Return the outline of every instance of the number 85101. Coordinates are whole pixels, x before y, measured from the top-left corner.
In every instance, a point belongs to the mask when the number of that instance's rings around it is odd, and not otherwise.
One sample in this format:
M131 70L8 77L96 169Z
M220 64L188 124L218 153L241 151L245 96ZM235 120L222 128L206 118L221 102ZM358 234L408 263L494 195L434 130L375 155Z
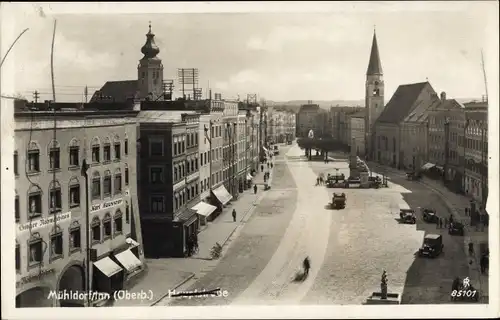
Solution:
M451 297L457 298L464 297L471 298L476 296L477 292L476 290L453 290L451 293Z

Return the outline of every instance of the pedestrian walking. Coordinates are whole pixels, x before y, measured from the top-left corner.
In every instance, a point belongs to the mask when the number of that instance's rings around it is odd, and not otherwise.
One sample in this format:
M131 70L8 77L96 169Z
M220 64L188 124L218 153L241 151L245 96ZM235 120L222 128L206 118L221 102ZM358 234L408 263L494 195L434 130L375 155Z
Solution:
M472 242L469 242L468 247L468 251L469 255L473 255L474 253L474 246Z
M448 218L445 218L444 220L444 224L445 228L448 227Z
M268 169L270 167L270 163L268 161L267 166Z
M258 193L257 192L257 186L255 183L253 188L254 190L254 194Z
M232 212L233 222L236 222L236 211L234 208Z
M484 274L486 272L488 261L487 262L488 258L484 253L481 257L480 262L481 275L482 274Z
M469 208L465 207L465 215L468 216L469 216Z
M271 170L273 167L273 163L271 163Z
M264 166L265 165L261 164L261 172L265 171L264 170Z

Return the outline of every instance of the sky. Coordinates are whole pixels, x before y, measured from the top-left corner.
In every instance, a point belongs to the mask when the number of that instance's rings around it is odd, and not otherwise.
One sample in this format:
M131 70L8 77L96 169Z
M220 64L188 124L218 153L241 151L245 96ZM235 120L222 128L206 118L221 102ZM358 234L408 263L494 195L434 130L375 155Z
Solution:
M33 90L40 91L42 100L51 98L50 52L54 18L57 22L54 52L54 70L57 101L83 101L84 86L88 86L90 95L107 81L136 79L138 60L142 58L140 49L145 42L150 20L164 67L164 79L175 79L178 96L177 68L199 68L200 86L205 94L208 87L228 98L245 97L249 93L256 93L261 98L276 101L301 100L364 100L364 86L374 28L376 32L385 80L387 103L399 84L429 81L437 92L445 91L450 98L480 98L485 92L484 80L481 66L481 49L483 49L488 75L498 77L498 3L460 2L444 5L428 2L417 5L406 3L344 3L317 4L313 9L291 5L267 6L275 12L262 12L262 8L243 12L243 8L223 3L210 7L211 13L164 13L168 11L195 11L192 7L170 8L138 3L128 11L137 13L124 14L109 6L86 5L84 10L80 7L67 5L8 4L8 18L12 19L7 31L2 27L2 58L7 48L22 30L29 28L12 49L7 59L14 67L8 79L11 85L1 95L21 95L31 100Z

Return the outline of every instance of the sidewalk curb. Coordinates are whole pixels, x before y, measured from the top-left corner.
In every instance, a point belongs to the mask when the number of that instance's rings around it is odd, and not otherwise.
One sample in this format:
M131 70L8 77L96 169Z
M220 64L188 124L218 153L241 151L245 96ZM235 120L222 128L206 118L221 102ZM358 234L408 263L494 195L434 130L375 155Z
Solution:
M191 273L191 274L173 287L174 288L169 289L169 291L172 290L174 290L186 283L188 281L192 279L195 275L195 273ZM169 292L167 292L167 293L161 296L160 298L155 300L150 306L154 306L157 304L167 296L169 295Z

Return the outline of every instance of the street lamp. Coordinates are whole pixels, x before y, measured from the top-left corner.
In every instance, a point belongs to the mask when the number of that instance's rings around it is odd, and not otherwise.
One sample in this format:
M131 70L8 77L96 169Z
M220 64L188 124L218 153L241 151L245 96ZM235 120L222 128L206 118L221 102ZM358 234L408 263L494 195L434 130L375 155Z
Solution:
M212 189L213 184L212 177L212 157L213 159L212 150L212 141L210 135L208 134L209 130L211 132L212 125L212 121L210 119L209 123L209 127L208 129L206 125L204 125L204 129L205 137L208 141L209 143L209 182L210 186L209 187L211 191Z

